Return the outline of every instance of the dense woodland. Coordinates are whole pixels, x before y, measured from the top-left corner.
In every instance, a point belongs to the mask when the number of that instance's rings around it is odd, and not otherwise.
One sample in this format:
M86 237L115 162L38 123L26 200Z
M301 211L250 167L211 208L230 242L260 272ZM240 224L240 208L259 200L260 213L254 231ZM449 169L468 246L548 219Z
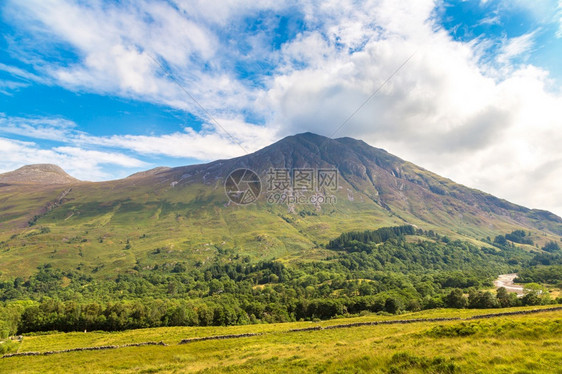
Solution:
M12 334L55 330L62 331L103 330L111 331L143 327L228 325L322 319L366 312L395 313L441 307L464 308L487 308L545 304L562 301L552 300L536 283L559 284L562 280L562 257L557 250L552 253L529 253L508 242L504 244L490 241L490 246L481 248L467 242L447 238L409 226L401 226L370 231L345 233L327 245L333 254L322 261L285 265L278 261L251 263L249 258L241 258L234 251L222 250L217 253L214 264L193 266L185 263L165 264L148 269L138 266L135 274L123 274L112 280L100 280L80 271L62 271L46 264L38 268L36 274L28 279L17 278L0 282L0 337ZM492 281L499 273L519 271L520 281L530 283L528 295L520 299L501 288L496 295L481 290L492 287Z

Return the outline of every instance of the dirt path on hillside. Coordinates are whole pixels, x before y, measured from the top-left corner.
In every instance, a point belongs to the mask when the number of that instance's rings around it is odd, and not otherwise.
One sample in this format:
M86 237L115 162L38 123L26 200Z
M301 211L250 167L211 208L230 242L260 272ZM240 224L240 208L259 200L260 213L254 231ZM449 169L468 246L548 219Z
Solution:
M514 284L513 281L518 275L515 273L508 274L503 274L499 275L497 279L494 281L494 285L496 288L504 287L509 292L516 292L520 296L524 295L523 286L518 284Z

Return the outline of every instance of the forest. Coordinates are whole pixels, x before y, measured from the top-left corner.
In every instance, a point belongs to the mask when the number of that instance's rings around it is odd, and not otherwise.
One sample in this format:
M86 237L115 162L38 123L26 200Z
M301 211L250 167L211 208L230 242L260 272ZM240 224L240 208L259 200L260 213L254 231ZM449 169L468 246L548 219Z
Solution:
M138 266L132 274L121 274L114 279L102 280L80 271L62 271L47 264L41 265L30 279L18 278L0 281L0 336L45 331L122 330L136 328L166 326L216 326L324 319L370 312L393 313L443 307L460 308L489 308L556 303L562 299L553 300L538 288L521 299L500 289L497 295L485 290L493 287L492 282L499 273L518 272L520 282L558 284L561 280L562 256L555 253L531 253L512 245L494 245L478 247L468 242L456 240L409 226L401 226L370 231L345 233L327 244L332 253L323 260L288 265L276 259L254 263L230 250L219 250L212 264L191 266L186 263L164 264L148 269Z

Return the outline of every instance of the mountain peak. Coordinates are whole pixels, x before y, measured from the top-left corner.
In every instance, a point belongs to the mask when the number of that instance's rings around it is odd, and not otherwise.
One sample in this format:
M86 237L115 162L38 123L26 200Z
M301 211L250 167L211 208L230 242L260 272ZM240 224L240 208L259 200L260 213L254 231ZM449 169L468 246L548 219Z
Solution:
M16 170L2 174L0 174L0 182L10 184L40 184L44 185L59 184L70 184L79 182L79 180L74 178L68 174L59 166L52 164L34 164L32 165L26 165Z

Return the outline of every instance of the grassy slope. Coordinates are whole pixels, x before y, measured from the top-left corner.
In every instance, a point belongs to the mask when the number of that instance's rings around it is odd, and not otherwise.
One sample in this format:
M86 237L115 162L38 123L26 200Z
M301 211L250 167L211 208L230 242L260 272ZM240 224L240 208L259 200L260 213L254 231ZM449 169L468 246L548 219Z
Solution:
M99 185L84 185L73 190L67 197L71 200L41 217L35 226L23 229L14 235L0 237L0 259L0 272L7 276L27 276L34 272L38 265L50 263L58 267L74 269L80 266L85 270L93 270L96 266L98 276L111 276L119 272L129 271L138 261L145 266L157 263L183 261L206 261L215 257L217 248L235 250L240 256L249 256L255 260L288 257L297 253L309 257L318 243L323 243L345 231L361 228L372 228L403 223L369 201L352 206L348 201L325 209L318 215L299 215L300 210L315 211L310 206L299 207L295 213L289 213L286 206L273 206L265 203L249 206L225 206L225 196L221 187L193 186L189 188L156 190L149 186L125 187L110 183L103 188ZM41 234L41 227L48 227L50 232ZM152 254L157 247L164 249L157 255ZM130 249L125 249L129 240Z
M185 327L136 330L117 333L75 333L25 337L19 352L55 350L66 348L163 340L170 345L166 347L158 346L132 347L106 351L74 352L48 356L6 358L0 360L0 373L72 372L79 368L87 373L104 372L217 372L451 372L471 373L562 372L559 364L562 359L562 311L529 315L501 317L467 322L427 322L404 325L388 325L366 326L332 330L286 333L288 329L314 326L388 319L443 317L466 317L490 312L475 310L433 310L394 317L370 316L316 323L304 322L284 324L193 328ZM182 338L242 333L263 332L263 336L226 340L206 341L177 345ZM460 325L468 332L466 336L442 336L453 331L459 331Z
M164 263L208 261L214 258L218 249L231 249L241 256L250 256L254 261L274 258L304 261L321 256L324 251L317 247L345 231L370 229L402 224L406 221L428 230L432 229L443 234L476 242L480 238L493 233L454 214L442 216L435 224L424 222L403 210L400 217L385 210L364 195L355 192L352 200L342 194L335 206L325 206L317 213L312 206L302 205L289 212L286 206L268 204L264 202L248 206L226 205L222 186L192 185L187 188L175 188L140 184L132 185L119 181L100 184L84 184L74 187L64 204L42 216L33 227L6 231L12 224L0 225L0 271L3 277L31 275L40 264L50 263L62 269L75 269L79 267L87 272L94 271L95 277L111 277L120 272L130 272L137 263L144 267ZM38 193L34 202L14 200L16 196L8 196L15 205L5 209L4 217L16 211L25 226L24 211L34 212L29 204L41 207L61 194L60 188ZM504 233L520 227L498 219L496 230ZM425 203L414 200L409 203L414 211L423 211ZM547 237L535 231L536 238L544 241ZM432 210L429 214L444 214L439 210ZM48 228L50 232L41 232L41 228ZM161 249L158 254L154 253L157 248Z

